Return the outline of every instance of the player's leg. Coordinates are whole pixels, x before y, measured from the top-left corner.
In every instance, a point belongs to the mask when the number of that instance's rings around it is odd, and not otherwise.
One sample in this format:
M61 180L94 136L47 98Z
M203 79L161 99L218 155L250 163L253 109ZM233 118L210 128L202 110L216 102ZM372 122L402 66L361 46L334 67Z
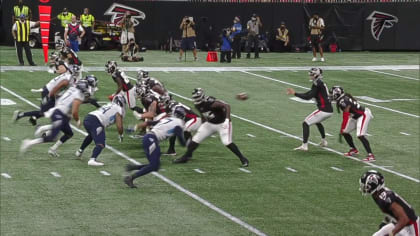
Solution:
M92 152L92 154L90 160L88 161L88 165L91 166L101 166L105 165L101 162L98 162L97 159L99 155L105 147L105 143L106 137L105 132L105 128L101 125L99 121L97 121L97 123L93 126L97 127L95 128L95 132L92 133L92 138L94 141L96 146L95 147Z
M72 130L70 126L70 121L68 117L64 117L62 126L61 127L61 131L65 134L48 150L48 154L55 157L59 157L59 155L57 152L58 147L59 147L68 140L74 135Z
M23 47L21 42L16 42L16 50L19 62L19 64L23 66L24 65L23 54Z
M171 155L175 156L176 154L175 148L176 138L177 137L173 136L169 138L169 146L167 152L163 155Z
M364 161L370 162L375 161L375 158L373 154L371 149L370 144L366 137L368 128L368 126L372 117L370 110L366 108L364 115L358 118L357 123L357 135L359 139L362 143L365 149L368 154Z
M300 150L307 151L308 149L308 141L310 133L310 129L309 126L313 124L317 123L316 115L320 113L322 111L318 110L316 110L307 116L302 124L303 134L303 138L302 145L294 149L295 150Z
M346 153L343 155L347 156L351 156L355 155L359 153L357 149L354 144L352 136L350 134L355 128L356 130L356 123L357 123L355 119L350 118L348 121L348 122L342 133L343 136L346 141L346 143L350 146L350 150Z
M391 233L395 226L393 223L389 223L373 234L373 236L385 236L390 234Z
M92 141L93 141L92 134L95 130L93 123L91 121L91 115L87 115L83 122L83 125L88 134L84 139L79 149L80 150L77 150L75 154L77 157L81 157L82 154L86 147L89 146Z
M33 62L32 55L29 45L30 44L26 42L26 43L23 44L23 46L25 50L26 57L28 61L31 66L35 66L35 63Z
M239 149L236 145L232 140L232 133L233 129L232 124L227 118L224 123L218 125L218 132L222 143L237 156L240 160L242 164L242 166L246 167L250 164L247 158L243 156Z

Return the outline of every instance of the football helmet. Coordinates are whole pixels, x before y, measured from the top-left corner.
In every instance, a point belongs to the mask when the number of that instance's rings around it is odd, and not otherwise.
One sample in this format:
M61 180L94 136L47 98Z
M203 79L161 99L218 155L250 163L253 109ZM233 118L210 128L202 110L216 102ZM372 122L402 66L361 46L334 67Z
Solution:
M332 98L333 100L338 101L343 95L344 97L344 91L342 87L338 86L333 86L331 90Z
M55 49L60 51L66 47L65 41L62 39L58 39L55 43Z
M322 78L322 74L323 72L321 68L311 68L308 73L311 78L311 79L316 80L314 79Z
M84 79L88 82L89 86L90 86L95 90L93 91L97 91L98 79L93 75L87 75Z
M108 61L106 65L105 64L106 72L110 74L111 74L115 72L117 68L117 66L118 66L116 61Z
M136 91L137 98L141 98L145 97L148 92L148 90L146 86L142 86L142 85L140 86L136 86L135 93Z
M186 112L184 108L180 106L176 107L175 108L172 112L172 116L183 120L185 118L186 114Z
M86 97L90 97L93 94L93 90L91 86L89 85L88 81L84 80L80 80L76 82L76 88L80 90Z
M149 72L143 70L139 70L138 73L138 74L137 78L140 79L149 78Z
M112 102L113 103L118 105L123 108L125 108L126 102L126 101L123 95L119 94L119 95L114 96Z
M205 100L205 96L204 91L202 88L196 88L193 90L192 97L194 101L194 105L195 103L196 105L201 103Z
M361 191L363 195L372 194L381 189L384 187L384 179L383 175L375 170L369 170L361 176L360 181L359 179L360 186L359 190Z

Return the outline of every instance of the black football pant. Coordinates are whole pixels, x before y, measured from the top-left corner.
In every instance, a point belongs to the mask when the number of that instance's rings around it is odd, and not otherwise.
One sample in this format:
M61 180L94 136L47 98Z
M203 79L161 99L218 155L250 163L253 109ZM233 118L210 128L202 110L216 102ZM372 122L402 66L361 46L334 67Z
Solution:
M25 53L28 61L30 65L33 65L34 63L32 59L32 56L30 48L28 42L16 42L16 48L18 59L20 64L24 64L23 56L22 52L23 47L25 49Z
M84 28L86 33L85 32L84 41L82 47L87 50L89 50L91 42L92 42L92 27L86 27Z
M259 45L258 35L248 35L247 51L247 57L248 59L250 57L251 47L253 44L254 46L255 59L259 57L259 49L258 45Z
M221 51L221 57L220 62L226 62L230 63L231 61L231 52L229 51Z
M241 57L241 37L239 36L235 36L233 40L232 45L233 53L232 58L236 58L240 59Z

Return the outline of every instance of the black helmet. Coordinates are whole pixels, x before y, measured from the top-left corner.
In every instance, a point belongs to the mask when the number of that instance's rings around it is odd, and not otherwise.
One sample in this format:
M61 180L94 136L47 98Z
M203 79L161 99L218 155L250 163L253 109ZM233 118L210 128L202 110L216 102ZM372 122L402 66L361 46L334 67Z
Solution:
M369 170L362 175L359 181L360 182L360 186L359 190L361 191L363 195L370 194L372 194L381 189L384 187L384 179L383 175L375 170Z

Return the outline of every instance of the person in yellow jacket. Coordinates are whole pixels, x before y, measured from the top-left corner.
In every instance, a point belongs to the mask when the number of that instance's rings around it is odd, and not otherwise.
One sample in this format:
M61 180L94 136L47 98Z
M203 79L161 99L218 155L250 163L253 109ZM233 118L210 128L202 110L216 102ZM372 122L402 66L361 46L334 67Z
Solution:
M197 61L196 40L195 42L196 37L196 33L194 28L195 24L193 20L193 17L185 16L182 20L181 25L180 23L179 29L182 30L182 34L181 47L179 52L179 56L178 61L182 60L183 53L188 49L193 50L194 60L195 61Z
M290 41L289 32L286 26L285 22L282 21L279 28L277 28L275 40L275 51L281 52L290 51Z
M32 14L31 9L27 6L23 4L23 0L18 0L18 4L13 7L12 22L17 22L15 21L19 20L19 19L22 14L25 15L26 19L30 20L32 18Z
M68 11L68 10L65 6L60 14L58 14L56 18L59 20L60 20L61 24L60 33L63 38L64 38L64 33L65 29L72 21L72 17L74 14Z
M89 14L89 10L88 8L84 8L84 11L82 15L80 15L80 22L85 31L86 38L85 36L84 38L84 42L82 42L82 47L89 49L92 41L93 36L92 33L94 31L95 23L95 17L91 14Z
M22 56L22 51L23 47L25 49L25 53L28 61L31 66L36 66L32 59L32 54L29 46L29 42L30 28L34 28L39 26L39 21L35 22L27 20L25 15L21 14L18 21L15 22L12 28L12 33L14 40L15 38L16 49L19 61L19 65L22 66L24 65L23 54Z

